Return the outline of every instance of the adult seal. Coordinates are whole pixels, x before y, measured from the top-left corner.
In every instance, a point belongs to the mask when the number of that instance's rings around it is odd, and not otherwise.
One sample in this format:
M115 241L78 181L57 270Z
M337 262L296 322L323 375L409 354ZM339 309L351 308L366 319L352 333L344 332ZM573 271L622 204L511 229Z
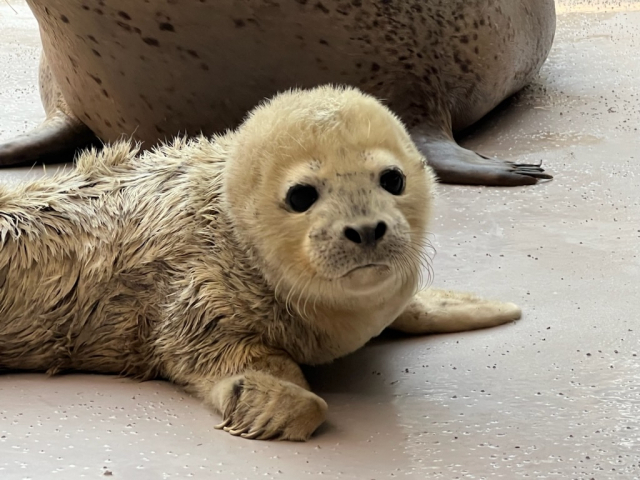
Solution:
M324 419L327 403L309 390L298 364L324 364L356 350L387 327L415 334L462 331L502 324L520 318L520 309L514 304L489 301L464 293L428 289L420 291L429 264L425 249L434 183L432 173L400 121L377 101L355 90L326 88L285 93L258 108L238 130L216 138L182 139L140 155L125 141L80 155L76 169L0 191L0 370L85 371L167 379L184 387L224 416L221 428L247 438L306 440Z
M249 110L263 99L291 87L311 87L328 83L353 85L382 100L408 124L412 137L442 182L491 185L520 185L536 183L539 178L550 178L539 166L506 162L464 149L453 139L453 132L469 127L536 76L551 47L555 31L555 9L553 0L283 0L196 0L185 2L132 2L128 0L27 0L39 24L43 47L40 79L47 120L33 131L0 146L0 166L56 157L96 139L110 143L125 136L144 142L145 149L179 133L209 134L237 126Z

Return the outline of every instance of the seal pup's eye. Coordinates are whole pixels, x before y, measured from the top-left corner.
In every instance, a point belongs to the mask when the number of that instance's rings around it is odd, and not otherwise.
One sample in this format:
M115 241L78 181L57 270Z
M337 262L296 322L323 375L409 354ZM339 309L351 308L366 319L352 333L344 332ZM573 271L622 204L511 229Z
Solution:
M307 211L316 201L319 196L315 187L309 185L299 184L291 187L287 193L286 200L287 205L294 211L300 213Z
M390 169L383 171L380 177L380 185L387 191L392 194L397 196L403 194L405 187L405 177L401 171L394 169Z

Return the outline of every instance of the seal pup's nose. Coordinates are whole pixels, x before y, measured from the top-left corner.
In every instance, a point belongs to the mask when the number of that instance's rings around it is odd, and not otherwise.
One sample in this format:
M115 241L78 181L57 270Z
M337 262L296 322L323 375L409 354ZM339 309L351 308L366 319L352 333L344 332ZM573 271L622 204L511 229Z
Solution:
M344 236L350 241L357 244L361 244L363 246L374 246L379 240L383 238L387 230L387 224L381 221L376 224L353 226L346 227L344 231Z

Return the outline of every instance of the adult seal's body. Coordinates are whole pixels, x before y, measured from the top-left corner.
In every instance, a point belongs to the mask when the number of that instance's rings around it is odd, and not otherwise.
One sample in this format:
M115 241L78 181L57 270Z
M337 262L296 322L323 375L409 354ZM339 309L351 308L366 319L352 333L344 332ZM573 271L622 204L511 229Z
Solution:
M540 178L551 178L535 165L518 165L483 156L457 146L452 132L473 124L508 97L525 86L539 70L549 52L555 32L554 0L439 0L349 1L195 0L184 2L132 2L128 0L27 0L40 25L44 53L41 66L41 88L48 119L40 128L0 147L0 164L31 161L84 145L95 134L101 141L114 141L124 136L144 141L147 148L178 133L209 134L237 126L248 110L262 99L289 88L333 83L353 85L385 101L409 125L413 139L443 182L495 185L533 184Z
M326 403L310 391L298 365L325 363L356 350L387 327L411 333L450 332L498 325L521 317L517 305L482 300L469 294L432 290L417 293L428 264L424 252L433 184L432 173L402 124L380 103L354 90L321 88L311 91L286 93L257 109L237 131L218 138L181 141L140 155L126 142L81 154L75 170L9 189L0 186L0 370L88 371L167 379L185 387L223 415L223 427L231 433L252 438L306 439L324 419Z

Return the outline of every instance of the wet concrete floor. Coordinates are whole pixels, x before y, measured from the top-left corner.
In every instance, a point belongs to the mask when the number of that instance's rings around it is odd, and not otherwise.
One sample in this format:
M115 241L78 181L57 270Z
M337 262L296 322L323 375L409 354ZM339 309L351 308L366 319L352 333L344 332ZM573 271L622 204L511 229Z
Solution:
M640 1L566 1L560 2L557 39L550 57L536 83L486 119L464 139L463 143L484 153L519 162L543 162L556 180L538 186L511 189L441 186L434 226L436 286L472 291L522 304L525 314L521 321L490 330L419 338L382 337L359 352L329 366L308 371L311 384L330 404L329 421L310 442L304 444L251 442L216 431L217 416L166 382L139 383L110 377L70 375L53 378L36 375L0 375L0 480L101 478L146 479L262 478L435 479L640 479L640 153ZM35 126L43 114L37 92L38 35L35 21L22 1L11 0L12 8L0 0L0 141ZM13 182L41 173L41 169L0 170L0 182Z

